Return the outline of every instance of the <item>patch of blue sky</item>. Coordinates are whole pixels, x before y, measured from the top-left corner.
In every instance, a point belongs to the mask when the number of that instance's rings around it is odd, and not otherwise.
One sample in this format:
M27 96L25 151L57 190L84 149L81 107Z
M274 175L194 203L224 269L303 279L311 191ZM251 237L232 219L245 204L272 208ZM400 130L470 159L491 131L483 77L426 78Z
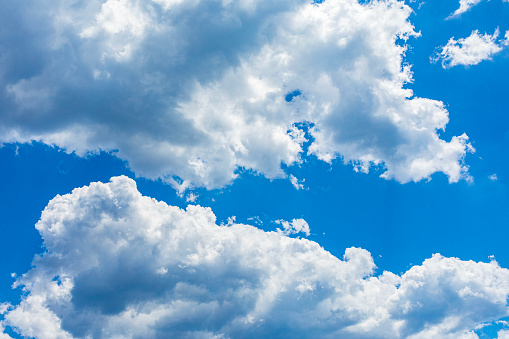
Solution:
M301 95L301 91L299 90L295 90L285 95L285 101L290 102L295 98Z
M380 179L381 169L366 174L353 171L352 165L345 165L339 160L329 165L309 155L302 165L288 168L287 172L305 180L307 190L296 190L288 180L270 180L251 172L242 172L234 184L218 190L195 189L198 204L211 207L220 222L226 223L229 217L235 216L238 223L256 224L252 219L259 218L262 222L256 226L271 232L278 226L272 222L279 219L303 218L310 224L311 234L308 238L316 241L336 256L341 256L345 248L353 246L368 249L374 256L380 272L387 270L397 273L406 271L411 265L420 263L434 253L457 257L463 260L487 261L492 254L503 267L509 267L509 255L506 250L506 240L509 236L509 231L505 225L509 224L509 193L503 182L480 178L473 184L462 182L450 185L443 174L435 174L431 181L405 184ZM13 281L9 273L21 274L26 271L34 254L40 252L41 241L34 226L47 202L57 194L70 193L72 189L96 181L107 182L111 176L122 175L134 176L121 161L105 153L84 159L35 142L32 146L20 144L17 157L12 146L0 149L3 166L1 175L3 191L1 205L3 218L1 256L3 260L0 289L2 300L16 300L16 292L7 288ZM138 188L143 194L184 208L188 203L168 185L136 177ZM31 172L37 163L37 175Z
M504 330L509 330L509 317L508 317L500 319L501 320L495 321L494 321L490 323L484 324L479 329L475 330L475 332L479 337L481 339L497 338L498 336L499 331Z

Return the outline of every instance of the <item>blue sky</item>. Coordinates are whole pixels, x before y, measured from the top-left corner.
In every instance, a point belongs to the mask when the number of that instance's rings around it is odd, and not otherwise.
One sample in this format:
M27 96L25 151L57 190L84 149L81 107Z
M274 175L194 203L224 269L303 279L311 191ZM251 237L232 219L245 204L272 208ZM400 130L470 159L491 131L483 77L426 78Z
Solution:
M237 1L111 0L67 3L47 2L1 4L0 115L1 246L0 287L1 338L160 337L270 337L427 338L508 338L509 255L507 248L509 217L508 166L509 128L507 84L509 73L509 2L500 0L468 2L460 1L328 1L312 4L305 1Z

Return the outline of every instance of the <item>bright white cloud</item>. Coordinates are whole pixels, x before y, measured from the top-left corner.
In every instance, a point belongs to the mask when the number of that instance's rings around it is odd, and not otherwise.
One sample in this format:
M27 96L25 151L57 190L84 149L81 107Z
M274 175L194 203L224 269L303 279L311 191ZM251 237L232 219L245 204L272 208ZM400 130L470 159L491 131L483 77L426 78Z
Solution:
M295 188L295 189L300 190L300 189L304 189L304 185L303 184L304 180L301 181L303 182L299 182L299 180L294 176L290 174L289 177L290 181Z
M491 175L490 174L489 179L492 181L497 181L498 179L498 177L496 173Z
M7 28L0 36L0 142L25 142L36 140L82 154L99 150L113 151L139 175L149 178L161 178L184 190L192 184L213 188L230 183L239 167L256 171L270 178L288 178L280 166L299 164L305 138L299 123L311 123L311 153L326 161L339 156L366 172L373 165L383 165L387 170L383 177L404 182L426 179L436 172L444 172L452 182L468 177L463 159L469 147L466 136L455 137L450 141L441 140L436 133L448 123L448 113L441 102L415 97L410 89L403 89L404 84L413 81L410 66L403 66L404 47L396 43L397 38L405 39L417 35L408 19L412 10L401 1L389 0L359 4L356 0L328 1L318 5L306 0L185 1L167 0L103 0L83 1L28 0L0 3L0 18Z
M483 0L460 0L459 2L460 6L456 11L451 14L448 18L449 19L457 17L471 9L473 7L480 3Z
M460 0L459 3L460 7L447 18L448 19L456 18L458 17L462 14L468 11L473 7L479 4L482 0ZM505 2L509 2L509 0L502 0Z
M493 55L499 52L503 49L503 42L497 41L499 30L497 29L493 35L487 34L481 35L478 30L474 30L469 37L456 40L452 37L445 46L441 47L439 51L431 59L432 63L441 60L443 69L461 65L467 66L479 64L482 60L490 60Z
M32 269L17 280L26 293L21 302L5 314L5 324L16 327L22 335L43 339L88 337L101 338L151 338L174 337L205 338L267 337L376 338L476 338L473 330L480 325L508 315L509 270L500 267L495 261L480 263L435 255L399 276L388 272L374 276L375 265L369 251L357 248L347 248L343 260L334 257L316 243L305 239L291 238L276 232L265 232L257 228L232 222L218 226L210 208L191 206L183 210L141 195L132 179L117 177L107 184L95 183L63 196L57 196L48 204L36 226L43 238L47 252L35 258Z
M472 31L469 37L462 39L455 40L454 37L450 39L445 46L441 47L439 51L431 58L432 63L442 60L442 68L448 68L460 65L467 66L476 65L484 60L490 60L493 55L501 51L504 47L504 42L497 40L499 33L498 28L493 35L486 33L483 35L479 34L478 30Z
M310 234L310 229L308 223L303 219L293 219L291 222L283 220L276 220L275 223L281 225L283 228L283 230L277 229L277 231L282 233L285 235L304 233L307 236L311 235Z

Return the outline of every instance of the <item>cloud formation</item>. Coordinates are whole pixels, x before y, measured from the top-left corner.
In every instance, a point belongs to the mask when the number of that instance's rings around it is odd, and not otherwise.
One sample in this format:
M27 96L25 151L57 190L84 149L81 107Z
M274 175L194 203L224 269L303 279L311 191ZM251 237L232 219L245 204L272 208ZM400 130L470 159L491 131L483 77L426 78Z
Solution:
M475 6L479 4L482 0L460 0L459 3L460 7L447 18L448 19L456 18L460 16L462 14L468 11ZM509 0L502 0L505 2L509 2Z
M252 170L271 178L289 178L280 166L300 164L306 138L298 123L308 122L313 140L308 152L325 161L338 157L364 171L375 165L385 167L384 178L405 182L429 178L434 172L444 172L452 183L468 176L463 159L470 148L466 134L446 141L439 138L436 130L445 129L449 116L442 102L414 96L404 85L412 81L410 66L404 65L405 41L417 35L408 19L412 10L401 1L389 0L360 4L355 0L333 1L311 4L306 0L291 1L247 0L234 1L218 0L103 0L83 1L28 0L21 2L1 2L0 9L3 28L0 40L0 143L36 140L82 154L107 149L126 161L138 176L162 179L184 189L190 185L219 187L232 182L239 167Z
M283 230L277 228L277 231L282 233L285 235L287 235L303 233L307 236L311 235L310 234L310 229L308 223L303 219L293 219L292 221L278 220L275 221L275 223L282 226Z
M334 257L316 243L305 239L290 238L278 232L266 232L251 226L233 223L217 226L213 212L208 208L190 206L183 210L141 195L132 179L117 177L107 184L95 183L54 199L48 204L36 226L43 238L47 251L34 259L33 268L16 281L26 293L21 302L6 312L4 325L12 326L24 336L40 338L204 338L268 337L304 337L337 338L477 338L473 330L479 325L508 315L509 270L502 268L494 261L486 263L447 258L437 254L399 276L389 272L374 276L375 265L369 252L359 248L347 248L343 260Z
M436 62L440 60L444 69L460 65L468 66L472 65L476 65L485 60L491 60L493 55L501 51L505 47L507 40L498 41L499 30L497 29L493 35L486 33L482 36L478 30L474 30L469 37L456 40L452 37L445 46L438 48L440 49L431 59L432 62Z
M471 9L473 7L480 3L483 0L460 0L459 2L460 6L456 11L451 14L448 18L449 19L457 17Z

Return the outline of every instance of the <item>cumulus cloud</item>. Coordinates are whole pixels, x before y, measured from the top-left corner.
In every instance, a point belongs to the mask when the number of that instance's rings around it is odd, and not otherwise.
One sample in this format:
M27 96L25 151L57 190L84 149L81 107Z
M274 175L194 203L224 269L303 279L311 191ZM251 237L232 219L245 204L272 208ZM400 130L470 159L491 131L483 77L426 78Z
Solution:
M13 339L8 334L4 333L5 329L5 328L0 320L0 339ZM1 315L5 314L8 310L10 306L10 304L4 303L2 304L0 304L0 315Z
M325 161L338 157L366 172L372 165L385 168L384 178L407 182L429 178L435 172L444 172L452 183L468 176L463 160L470 146L466 134L446 141L439 138L436 130L445 129L449 116L442 102L413 96L412 90L402 87L413 80L410 67L403 62L406 47L398 42L417 35L408 19L411 10L403 1L387 0L360 4L356 0L328 1L319 4L304 0L177 1L173 0L101 0L83 1L28 0L20 2L1 2L0 9L3 28L0 40L0 143L36 140L82 154L107 149L126 161L136 174L149 178L161 178L183 191L190 186L220 187L235 179L238 168L252 170L271 178L288 178L281 165L300 164L305 140L300 124L309 123L312 141L308 152Z
M270 337L357 338L476 338L474 331L480 324L508 316L509 270L502 268L494 261L487 263L467 261L435 255L401 275L385 272L375 276L376 266L369 252L359 248L347 248L343 259L335 258L316 243L306 239L290 238L278 232L266 232L251 226L231 222L226 225L217 225L215 216L209 208L190 206L183 210L141 195L132 179L117 177L107 184L95 183L54 199L48 204L36 226L44 241L46 252L34 259L32 269L17 280L16 285L24 287L25 295L19 304L6 311L4 325L11 326L24 336L40 338L215 338Z
M482 60L491 60L491 57L502 50L504 43L497 40L499 33L498 28L493 35L486 33L482 36L478 30L474 30L469 37L456 40L452 37L445 46L441 47L439 51L431 59L432 63L441 60L443 69L461 65L467 66L479 64Z

